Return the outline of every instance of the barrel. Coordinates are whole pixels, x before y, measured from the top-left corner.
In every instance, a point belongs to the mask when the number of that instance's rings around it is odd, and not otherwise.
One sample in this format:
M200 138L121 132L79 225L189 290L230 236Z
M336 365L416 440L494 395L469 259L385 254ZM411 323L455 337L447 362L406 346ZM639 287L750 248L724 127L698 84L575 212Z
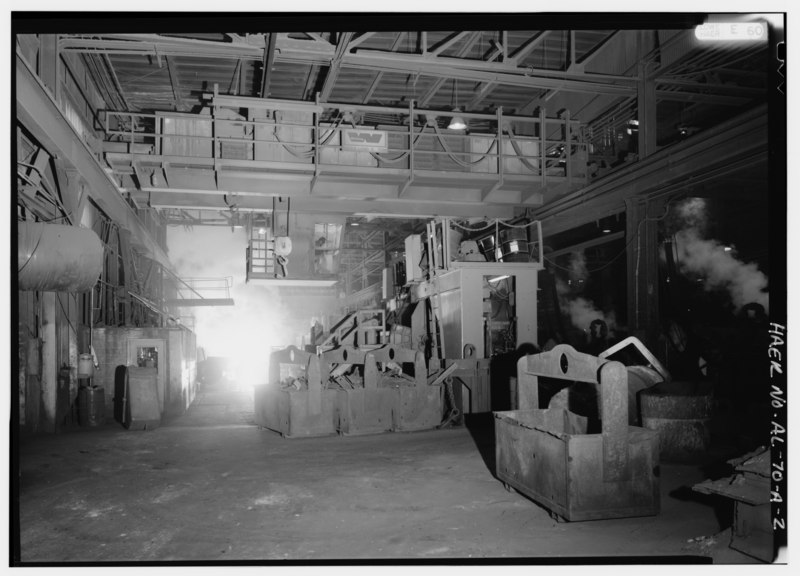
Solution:
M102 425L105 420L105 396L103 387L81 387L78 393L78 415L80 426L96 427Z
M529 247L526 229L518 228L510 228L500 232L500 246L502 254L502 260L505 262L526 262L530 261Z
M80 354L78 362L78 378L91 378L94 373L94 369L93 358L91 354Z
M713 405L712 384L705 382L672 381L660 383L641 392L640 397L642 423L645 428L658 431L661 459L665 461L680 462L695 462L705 456L710 446L710 423Z

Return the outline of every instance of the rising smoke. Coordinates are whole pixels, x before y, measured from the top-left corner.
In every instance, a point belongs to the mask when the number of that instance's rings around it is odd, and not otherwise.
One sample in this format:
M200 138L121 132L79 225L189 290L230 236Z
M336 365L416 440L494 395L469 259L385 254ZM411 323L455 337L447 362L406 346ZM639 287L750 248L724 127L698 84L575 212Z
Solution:
M563 314L569 317L572 325L583 331L588 331L591 322L598 319L603 320L607 325L610 332L616 329L616 319L613 311L607 314L597 308L590 299L575 295L588 282L589 274L583 252L572 252L569 264L569 281L566 282L559 278L556 281L556 289L559 301L559 306Z
M736 258L732 249L728 249L718 241L704 238L708 225L707 209L705 199L691 197L677 206L677 213L680 219L680 228L675 234L675 251L678 268L684 274L694 274L703 278L704 288L709 291L726 290L737 310L746 304L753 302L760 304L769 312L768 277L760 271L755 263L745 263Z
M692 273L702 276L705 289L709 291L723 289L727 291L737 310L746 304L753 302L761 304L768 313L769 308L768 279L754 263L745 263L735 258L732 251L726 251L724 246L716 241L701 238L696 230L691 228L676 232L675 239L679 270L684 273Z

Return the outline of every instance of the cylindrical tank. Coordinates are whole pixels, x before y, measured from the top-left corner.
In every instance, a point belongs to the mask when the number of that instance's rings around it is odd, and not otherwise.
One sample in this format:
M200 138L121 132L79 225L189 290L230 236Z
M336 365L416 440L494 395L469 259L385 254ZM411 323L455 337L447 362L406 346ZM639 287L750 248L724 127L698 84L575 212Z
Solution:
M104 256L103 245L96 233L89 229L66 225L24 221L18 222L18 281L20 290L30 290L72 292L82 292L90 290L96 282L102 271Z
M81 387L78 393L78 411L79 423L82 426L95 427L102 425L105 420L105 396L103 387Z
M93 358L91 354L86 353L79 355L78 366L78 378L91 378L94 373L94 369Z

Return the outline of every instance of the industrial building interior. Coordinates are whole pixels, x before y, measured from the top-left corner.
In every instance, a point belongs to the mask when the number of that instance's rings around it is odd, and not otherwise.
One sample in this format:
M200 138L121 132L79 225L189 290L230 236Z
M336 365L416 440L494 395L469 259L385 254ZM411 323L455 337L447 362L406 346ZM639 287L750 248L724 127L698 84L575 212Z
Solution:
M57 20L12 14L15 107L12 147L17 259L12 327L12 564L128 563L505 562L773 563L779 543L775 440L785 441L773 423L786 408L774 354L782 351L785 269L770 236L785 237L785 192L775 177L784 145L773 124L785 116L773 52L783 32L783 15L473 15L351 19L348 15L72 18Z

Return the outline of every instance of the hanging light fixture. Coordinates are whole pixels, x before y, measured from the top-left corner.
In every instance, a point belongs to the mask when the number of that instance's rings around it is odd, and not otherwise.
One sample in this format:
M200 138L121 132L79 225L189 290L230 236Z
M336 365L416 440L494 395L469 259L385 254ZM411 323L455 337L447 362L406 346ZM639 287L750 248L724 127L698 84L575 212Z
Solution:
M463 118L457 114L462 112L459 107L458 104L457 79L454 79L454 88L455 106L453 109L453 113L455 114L451 119L449 124L447 128L451 130L463 130L467 128L467 126Z
M449 124L448 125L448 129L453 130L463 130L467 128L467 126L465 122L461 116L453 116ZM457 107L452 111L455 113L459 113L462 111Z

